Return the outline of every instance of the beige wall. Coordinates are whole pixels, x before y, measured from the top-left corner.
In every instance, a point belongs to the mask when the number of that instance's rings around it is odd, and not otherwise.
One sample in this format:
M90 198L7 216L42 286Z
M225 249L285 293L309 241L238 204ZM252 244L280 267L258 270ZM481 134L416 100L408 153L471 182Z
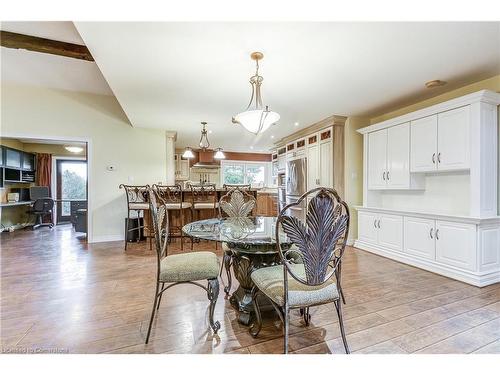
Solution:
M353 240L357 238L357 212L352 206L362 205L363 191L362 192L363 172L363 137L356 130L369 125L370 121L369 118L355 117L348 117L345 124L345 130L344 134L345 144L345 202L349 205L351 220L349 232L349 240Z
M115 240L123 238L126 207L124 192L118 188L120 183L143 184L164 181L166 176L165 144L165 131L135 128L131 127L114 97L79 93L24 86L2 84L1 108L2 136L7 137L72 140L89 140L89 185L90 213L92 220L92 241ZM112 173L105 168L111 165L116 168Z

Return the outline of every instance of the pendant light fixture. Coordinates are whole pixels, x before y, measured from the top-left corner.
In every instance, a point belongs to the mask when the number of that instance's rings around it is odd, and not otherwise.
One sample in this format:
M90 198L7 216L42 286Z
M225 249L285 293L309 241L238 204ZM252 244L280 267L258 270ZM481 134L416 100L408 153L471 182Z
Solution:
M259 75L259 60L262 60L264 56L262 52L253 52L250 56L256 63L256 71L254 76L250 77L250 83L252 87L252 92L250 101L245 111L238 114L232 118L232 123L239 124L252 133L257 134L265 132L269 127L279 121L280 117L278 113L269 110L268 106L263 107L261 93L261 88L263 77Z
M206 151L209 147L210 143L208 139L208 133L206 129L207 122L201 122L202 126L201 135L199 143L199 146L202 151ZM184 152L182 156L184 158L194 158L195 156L193 152L191 147L186 147ZM224 159L225 157L224 152L223 154L222 148L217 148L214 157L216 159Z

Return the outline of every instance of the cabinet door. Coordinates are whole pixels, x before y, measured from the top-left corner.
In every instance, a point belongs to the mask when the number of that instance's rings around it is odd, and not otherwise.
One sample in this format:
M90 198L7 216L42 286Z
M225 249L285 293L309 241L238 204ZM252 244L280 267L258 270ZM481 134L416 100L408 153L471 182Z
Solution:
M398 251L402 251L403 245L403 220L402 216L384 214L380 214L378 218L377 226L379 231L378 236L378 245L394 250Z
M387 129L378 131L368 134L368 189L382 189L386 188L386 177L387 165L386 161L387 157Z
M33 171L34 169L34 155L29 153L23 153L22 156L22 169L29 171Z
M10 149L6 148L8 149L5 149L5 166L8 167L17 168L21 168L21 162L22 152L16 150Z
M179 172L179 176L177 176L181 179L188 179L189 177L189 160L183 160L182 158L180 159L179 160L179 167L180 165Z
M469 124L469 106L466 106L438 114L438 145L437 152L438 170L447 170L468 169L470 164L470 147Z
M475 225L442 221L436 221L436 261L460 268L474 271L476 268L476 232Z
M410 172L420 172L435 171L437 167L437 115L430 116L410 122Z
M374 213L360 211L358 214L358 234L359 240L370 242L376 244L378 241L378 232L377 223L378 215Z
M410 142L410 132L409 123L405 123L388 129L387 138L387 173L386 177L387 181L387 187L397 189L397 188L404 189L410 188L409 156Z
M284 172L286 167L286 155L282 155L278 156L278 170Z
M319 160L319 185L323 187L333 188L333 145L331 141L328 142L320 143Z
M3 147L0 146L0 167L3 167L4 165L4 151Z
M318 144L312 146L308 146L307 151L307 185L308 191L312 189L319 186L319 153Z
M405 217L404 222L404 252L415 256L435 260L435 221L428 219Z

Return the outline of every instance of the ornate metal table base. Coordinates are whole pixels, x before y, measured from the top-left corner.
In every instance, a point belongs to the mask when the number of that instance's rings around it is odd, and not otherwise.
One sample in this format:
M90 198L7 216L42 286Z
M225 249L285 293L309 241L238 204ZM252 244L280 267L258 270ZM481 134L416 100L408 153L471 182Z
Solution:
M239 313L239 322L245 325L249 325L251 321L253 313L252 295L251 292L254 285L250 276L253 271L259 268L278 264L279 258L275 245L248 245L247 249L240 246L242 245L228 244L228 246L231 251L233 259L232 264L235 277L239 283L238 289L234 292L230 298L230 303ZM263 300L259 299L259 308L264 311L273 308L268 300L261 296ZM251 246L251 250L248 248Z

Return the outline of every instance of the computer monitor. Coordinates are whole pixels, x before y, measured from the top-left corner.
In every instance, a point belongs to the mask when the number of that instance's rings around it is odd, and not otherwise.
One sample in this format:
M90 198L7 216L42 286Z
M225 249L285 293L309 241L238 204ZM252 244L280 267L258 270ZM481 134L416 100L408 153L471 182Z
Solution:
M45 186L32 186L34 187L30 187L30 200L34 201L35 200L42 198L46 198L50 197L49 192L49 188Z

